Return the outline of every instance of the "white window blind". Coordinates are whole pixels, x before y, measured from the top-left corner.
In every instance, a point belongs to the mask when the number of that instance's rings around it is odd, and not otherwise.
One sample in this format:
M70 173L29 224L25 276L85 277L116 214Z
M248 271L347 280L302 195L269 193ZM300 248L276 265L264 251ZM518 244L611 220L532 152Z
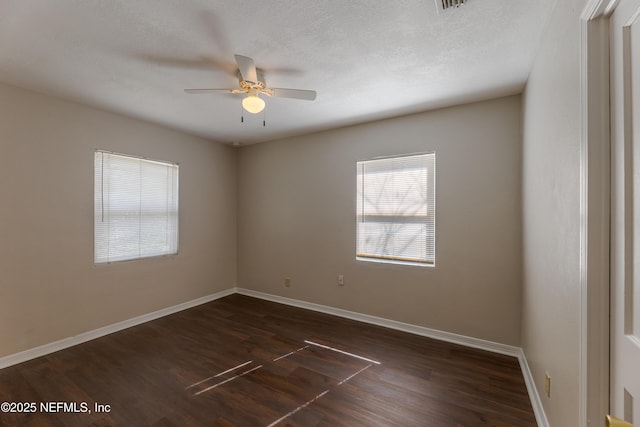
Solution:
M100 151L95 152L95 198L95 218L94 222L95 240L95 263L119 261L177 253L178 239L178 164L155 161Z
M427 265L435 265L435 153L369 160L357 162L357 257L364 259L375 259L383 261L417 263Z

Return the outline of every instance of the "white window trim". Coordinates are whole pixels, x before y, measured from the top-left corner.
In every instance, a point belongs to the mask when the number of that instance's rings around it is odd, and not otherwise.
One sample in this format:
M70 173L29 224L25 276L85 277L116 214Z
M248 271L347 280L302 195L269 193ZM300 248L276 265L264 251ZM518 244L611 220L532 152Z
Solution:
M179 163L152 159L144 157L101 150L95 150L94 155L94 264L100 265L171 256L178 255L179 227L179 201L178 197L179 187ZM140 166L156 164L167 168L167 193L172 193L167 198L167 219L168 223L166 234L168 241L166 248L145 251L139 245L137 254L115 255L105 251L100 245L110 246L111 236L104 230L100 230L99 223L105 221L105 215L109 218L109 212L105 210L105 188L105 173L103 160L105 156L118 157L133 161L140 161ZM140 227L144 225L144 221L140 221ZM139 239L136 244L142 244ZM139 210L138 215L143 214Z
M429 258L425 260L420 260L393 256L373 255L359 253L359 241L360 236L358 228L361 221L359 213L356 214L356 260L361 261L383 264L391 264L408 266L431 267L435 267L436 249L436 235L435 230L436 202L435 198L436 188L436 155L435 151L427 152L414 153L391 156L378 157L360 160L356 163L356 171L357 177L360 173L360 165L366 162L378 160L389 160L399 158L405 158L421 156L427 156L427 185L426 189L427 193L427 214L424 219L425 224L428 228L427 232L432 234L426 238L432 241L430 248L433 255ZM361 189L358 187L357 192L356 203L362 203L360 196ZM359 206L355 210L359 212ZM415 221L414 219L408 222Z

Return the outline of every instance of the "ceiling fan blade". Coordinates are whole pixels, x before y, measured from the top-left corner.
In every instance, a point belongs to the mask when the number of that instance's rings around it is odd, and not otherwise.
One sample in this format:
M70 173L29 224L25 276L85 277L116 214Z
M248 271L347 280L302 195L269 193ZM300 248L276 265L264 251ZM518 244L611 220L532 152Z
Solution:
M316 99L316 92L312 90L289 89L283 88L272 88L270 89L272 96L276 97L291 98L297 99L308 100L312 101Z
M234 89L184 89L185 92L191 94L212 93L218 93L222 92L223 93L234 93Z
M240 73L242 79L246 81L256 83L258 82L257 71L253 59L248 57L236 54L235 57Z

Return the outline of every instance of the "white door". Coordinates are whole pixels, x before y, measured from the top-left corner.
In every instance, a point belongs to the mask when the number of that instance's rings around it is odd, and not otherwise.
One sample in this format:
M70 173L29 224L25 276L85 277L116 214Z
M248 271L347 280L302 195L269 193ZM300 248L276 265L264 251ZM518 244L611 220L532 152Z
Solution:
M640 426L640 0L621 0L610 19L611 43L611 131L612 178L611 245L611 404L610 410L612 415Z

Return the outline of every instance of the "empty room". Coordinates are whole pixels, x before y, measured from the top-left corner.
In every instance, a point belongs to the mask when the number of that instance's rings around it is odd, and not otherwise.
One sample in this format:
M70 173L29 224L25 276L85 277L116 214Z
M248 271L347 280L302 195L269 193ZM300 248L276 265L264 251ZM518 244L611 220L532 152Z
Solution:
M638 123L640 48L639 6L636 0L438 0L318 2L284 0L279 2L190 0L81 1L0 0L0 426L216 426L223 427L494 426L630 426L640 418L639 324L633 290L636 240L633 123Z

